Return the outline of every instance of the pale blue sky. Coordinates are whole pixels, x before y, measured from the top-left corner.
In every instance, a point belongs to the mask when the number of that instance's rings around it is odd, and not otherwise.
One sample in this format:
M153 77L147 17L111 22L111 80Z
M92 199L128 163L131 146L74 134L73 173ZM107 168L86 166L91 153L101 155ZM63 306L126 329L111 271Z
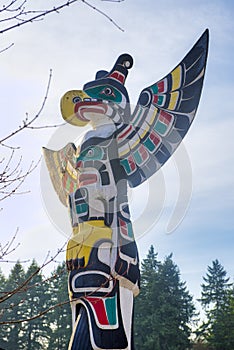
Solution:
M120 3L110 3L92 0L92 4L105 11L123 28L124 32L120 31L105 18L82 3L78 3L66 9L59 14L51 15L37 23L31 24L1 36L1 49L14 41L15 46L0 55L1 94L0 98L1 110L1 137L19 126L27 111L31 117L39 110L44 96L50 68L54 70L47 103L38 124L42 125L62 122L59 109L59 99L68 89L81 89L84 83L94 78L96 71L100 69L110 69L120 53L127 52L133 56L135 63L129 74L126 83L132 104L136 103L140 90L163 77L180 61L207 27L210 31L210 47L207 70L202 96L197 115L184 143L191 163L193 191L189 206L184 218L178 227L170 235L165 232L178 196L179 187L185 185L180 183L174 157L163 167L162 173L155 177L148 190L155 191L155 201L159 198L163 177L165 182L165 200L163 205L152 207L153 216L158 219L150 230L148 230L148 217L152 213L145 213L143 209L147 206L148 187L138 188L131 195L132 200L133 218L141 220L141 231L138 243L141 258L144 258L151 244L153 244L161 259L172 252L190 292L197 298L200 292L200 284L208 266L215 258L219 259L233 280L234 274L234 264L233 260L234 242L233 230L234 226L234 179L233 154L234 148L233 133L234 125L232 107L234 85L233 81L234 71L234 6L232 1L180 1L126 0ZM8 258L15 259L29 259L34 257L42 263L50 249L52 256L63 243L70 232L62 233L53 226L44 210L41 196L40 169L38 168L24 185L24 189L31 189L30 194L5 201L1 213L1 241L6 241L19 226L17 241L22 245ZM28 130L11 140L10 144L23 146L15 157L23 154L23 165L25 170L32 160L37 161L41 155L41 147L47 145L55 129L37 130ZM9 271L10 264L1 263L3 271ZM68 142L61 136L61 146ZM64 258L60 254L59 261Z

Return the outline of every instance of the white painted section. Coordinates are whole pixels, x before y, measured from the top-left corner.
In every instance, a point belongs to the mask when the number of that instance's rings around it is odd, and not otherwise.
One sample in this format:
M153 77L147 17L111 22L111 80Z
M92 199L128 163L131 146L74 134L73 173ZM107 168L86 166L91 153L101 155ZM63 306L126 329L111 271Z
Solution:
M131 350L131 336L132 322L132 318L128 316L132 315L133 309L133 294L130 290L123 287L120 287L120 308L122 312L122 316L123 324L125 331L126 336L128 341L128 346L127 350Z

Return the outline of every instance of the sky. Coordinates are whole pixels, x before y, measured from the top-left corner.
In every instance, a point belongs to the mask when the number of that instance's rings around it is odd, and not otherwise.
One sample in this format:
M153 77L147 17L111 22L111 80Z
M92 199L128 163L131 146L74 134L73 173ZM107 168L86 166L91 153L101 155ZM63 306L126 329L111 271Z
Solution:
M130 206L136 238L141 259L145 258L150 245L154 245L160 261L173 252L173 259L180 269L182 279L195 299L200 297L202 279L213 260L218 259L233 282L234 276L234 214L234 145L233 136L234 122L232 113L234 64L234 5L232 1L215 0L201 1L197 0L185 1L127 0L120 2L111 2L90 0L90 4L102 10L124 30L119 30L110 20L82 2L69 6L59 13L49 15L42 21L31 23L1 35L0 50L14 43L10 49L0 54L1 92L0 96L1 114L0 138L6 136L21 125L27 114L32 119L38 112L43 102L51 69L52 78L45 106L35 125L40 126L62 124L59 105L61 96L68 90L81 89L84 83L94 79L96 71L101 69L110 70L119 55L126 52L134 57L134 67L130 70L126 83L132 106L136 102L142 89L159 80L173 69L191 48L206 28L210 30L210 42L207 68L202 95L196 117L184 141L175 154L149 182L130 191ZM18 228L15 245L20 244L7 258L13 263L0 262L2 271L7 275L15 261L31 261L34 257L40 265L50 256L54 256L70 236L70 230L67 209L62 207L49 184L49 178L42 160L20 189L27 194L14 195L0 203L1 235L2 246L9 241ZM12 166L22 157L21 167L26 172L32 162L37 163L41 156L43 146L59 149L69 142L77 142L84 129L62 126L57 128L25 130L9 140L7 144L12 147L21 147L15 151ZM1 159L9 157L11 149L1 148ZM55 260L61 262L66 254L62 252ZM50 264L43 272L47 275L54 265ZM44 1L37 1L38 6L42 5Z

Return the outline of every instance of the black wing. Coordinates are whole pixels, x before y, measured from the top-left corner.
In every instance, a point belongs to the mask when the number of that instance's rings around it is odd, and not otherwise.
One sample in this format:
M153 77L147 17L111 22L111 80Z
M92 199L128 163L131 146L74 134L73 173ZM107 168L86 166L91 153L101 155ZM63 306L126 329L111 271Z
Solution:
M140 95L137 105L133 113L130 124L124 126L119 130L118 137L118 147L122 165L126 173L130 187L136 187L147 179L152 175L166 162L176 149L186 134L195 116L201 95L206 65L208 49L208 39L209 33L207 29L189 52L175 69L161 80L143 90Z

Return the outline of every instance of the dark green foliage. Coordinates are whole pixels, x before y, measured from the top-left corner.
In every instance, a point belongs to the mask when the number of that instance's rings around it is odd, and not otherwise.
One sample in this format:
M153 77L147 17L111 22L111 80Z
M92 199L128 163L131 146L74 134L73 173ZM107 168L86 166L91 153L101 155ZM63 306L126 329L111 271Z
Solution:
M4 291L5 289L6 279L1 270L0 268L0 299L2 299L5 295ZM5 340L4 339L4 335L7 328L8 327L4 326L0 327L0 328L2 335L0 335L0 349L5 347L7 344ZM6 303L1 303L0 306L0 320L1 322L4 318L4 310Z
M208 313L211 311L211 313L218 311L223 308L226 302L228 295L228 290L232 284L227 282L229 282L229 278L226 278L227 273L217 259L212 262L212 266L208 266L208 271L205 277L203 277L204 282L206 282L201 285L202 289L202 296L200 300L202 305Z
M68 294L67 287L67 273L65 263L61 264L63 265L59 265L52 275L54 276L51 281L49 289L52 304L57 306L53 308L49 315L50 330L49 345L48 350L67 350L71 334L71 312Z
M212 262L212 266L208 266L207 273L203 279L205 283L201 284L202 290L202 295L200 301L205 311L207 317L207 321L203 323L198 331L199 337L203 339L211 346L213 350L234 350L234 295L233 284L229 283L229 278L226 277L227 273L217 259Z
M189 325L195 315L195 310L192 299L186 288L185 283L180 280L180 273L178 268L172 260L172 255L165 258L164 262L159 262L152 246L151 245L147 258L143 260L142 267L142 286L140 296L136 299L135 314L135 341L137 349L146 350L184 350L190 347L190 343L189 339L191 330Z
M15 349L20 350L67 350L71 332L71 313L67 290L67 273L64 264L59 265L49 278L45 279L35 261L33 261L26 271L19 262L14 265L7 278L0 272L0 324L0 340L0 349L9 350ZM163 262L159 261L152 245L147 256L142 262L141 283L141 293L135 300L135 350L186 350L190 348L191 322L196 315L191 295L187 291L185 282L181 281L179 267L172 261L172 255L167 256ZM208 321L197 330L200 340L193 349L234 350L234 286L230 283L226 272L217 259L209 267L202 286L202 295L200 300L205 310Z
M5 294L6 295L12 295L1 303L1 316L0 321L6 322L9 320L18 320L22 319L23 315L22 305L23 305L25 298L25 293L19 288L25 280L25 273L23 267L18 261L14 266L10 272L8 279L6 279L4 286L0 286L3 292L3 298ZM7 325L1 326L0 339L7 342L7 349L15 349L17 344L18 350L23 349L22 333L23 329L23 324L14 325L16 324L5 324Z
M39 267L34 260L29 267L25 276L27 280L30 279L25 292L25 297L24 301L22 305L22 310L23 318L31 321L22 323L23 328L22 337L23 348L25 348L28 350L43 350L45 346L48 336L48 324L47 315L40 317L34 319L34 315L35 316L42 313L49 307L50 303L50 297L48 291L48 283L43 282L43 277L40 271Z
M25 273L24 269L18 261L11 271L7 279L0 273L0 298L6 298L0 304L0 322L5 324L0 324L0 348L8 350L16 349L19 350L67 350L69 340L71 331L71 316L70 307L67 290L67 274L64 264L58 266L49 279L44 278L39 267L34 260ZM18 319L21 322L17 323Z

